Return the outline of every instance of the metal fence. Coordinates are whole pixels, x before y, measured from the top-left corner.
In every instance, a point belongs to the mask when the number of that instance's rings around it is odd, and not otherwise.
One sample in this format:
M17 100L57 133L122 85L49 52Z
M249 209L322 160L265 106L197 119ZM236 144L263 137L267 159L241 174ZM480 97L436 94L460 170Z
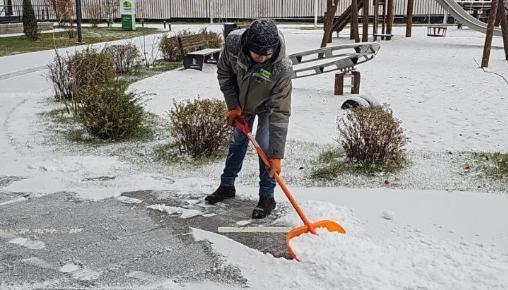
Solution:
M183 19L212 18L221 20L238 19L249 19L263 17L282 19L312 18L314 14L314 0L137 0L136 5L136 17L147 19L172 19L176 18ZM105 4L112 3L118 5L119 0L82 0L83 19L97 18L97 11L92 16L92 6L97 7L101 10L100 17L106 20L110 16ZM427 16L442 15L446 12L435 0L415 0L413 16ZM31 0L39 20L56 19L55 13L46 0ZM407 0L395 0L395 17L406 16ZM340 15L351 4L351 0L339 0L337 15ZM22 15L21 0L12 0L14 15ZM326 0L317 0L318 16L322 17L326 9ZM118 9L113 14L114 18L120 17ZM373 15L373 7L368 11ZM0 11L4 8L0 3Z
M8 5L0 5L0 18L6 20L11 20L7 22L15 22L20 21L22 14L23 16L22 5L17 3L12 5L6 6ZM36 17L36 19L41 20L53 20L56 18L53 11L49 5L45 4L33 4L34 13Z

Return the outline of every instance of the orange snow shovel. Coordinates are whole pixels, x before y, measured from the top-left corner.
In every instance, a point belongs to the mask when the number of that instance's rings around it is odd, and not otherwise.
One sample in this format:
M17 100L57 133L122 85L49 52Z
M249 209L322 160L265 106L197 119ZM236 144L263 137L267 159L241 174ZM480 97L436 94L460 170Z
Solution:
M316 228L324 228L331 232L335 232L345 234L345 229L337 223L331 220L322 220L312 223L305 215L299 206L282 179L276 172L274 178L281 188L291 204L305 225L290 230L287 234L286 241L289 255L298 261L300 261L290 245L290 240L293 238L309 232L313 234L317 235ZM269 169L270 165L268 157L254 138L251 133L247 123L246 118L242 116L235 123L235 127L242 131L254 146L259 156L267 168Z

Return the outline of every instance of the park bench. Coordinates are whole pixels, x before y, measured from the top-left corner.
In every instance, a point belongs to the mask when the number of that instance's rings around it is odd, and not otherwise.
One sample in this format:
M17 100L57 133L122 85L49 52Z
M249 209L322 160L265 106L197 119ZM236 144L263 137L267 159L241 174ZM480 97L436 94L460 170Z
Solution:
M202 70L203 64L206 63L213 64L217 64L219 57L221 49L213 48L205 48L205 42L204 38L202 34L197 34L193 35L188 35L178 36L178 45L181 53L184 57L183 64L185 69L191 68L192 69Z

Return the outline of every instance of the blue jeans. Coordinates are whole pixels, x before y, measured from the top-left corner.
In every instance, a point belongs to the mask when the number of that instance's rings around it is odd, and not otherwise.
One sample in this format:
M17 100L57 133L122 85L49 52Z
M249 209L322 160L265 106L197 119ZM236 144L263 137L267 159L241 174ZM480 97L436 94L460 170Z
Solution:
M242 167L243 162L249 143L248 139L240 130L235 128L233 132L223 173L221 176L221 186L230 186L234 185L235 180ZM275 180L268 176L270 175L260 157L259 160L259 195L266 197L273 197L276 184ZM257 114L258 118L258 124L255 138L263 150L263 151L268 152L269 146L269 112ZM253 124L256 116L254 115L248 117L247 121L250 129L252 131Z

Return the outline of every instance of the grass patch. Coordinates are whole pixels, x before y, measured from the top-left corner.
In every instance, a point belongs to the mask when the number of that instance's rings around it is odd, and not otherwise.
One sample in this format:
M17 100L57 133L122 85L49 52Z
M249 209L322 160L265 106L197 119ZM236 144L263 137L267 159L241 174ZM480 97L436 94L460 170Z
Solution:
M368 165L356 164L346 161L345 153L336 149L330 149L322 152L319 156L310 175L311 179L324 180L332 180L344 174L353 174L358 175L373 176L379 173L390 173L398 171L402 169L403 165L397 166L390 166Z
M157 60L152 67L148 68L143 65L139 65L132 71L124 75L120 76L125 81L130 84L155 75L168 71L173 70L182 66L182 62L178 61L179 62L170 62L161 60Z
M76 45L76 38L69 38L68 33L64 31L65 32L45 33L41 33L39 39L36 41L31 41L26 36L0 37L0 56L4 56L37 51L74 46ZM155 28L138 28L133 31L124 31L118 27L114 27L112 28L82 28L82 39L85 44L90 44L131 38L139 36L162 32Z
M166 145L161 145L155 148L154 152L154 159L157 161L161 161L167 164L172 164L176 163L187 164L193 166L198 166L205 165L219 161L224 160L227 155L227 149L210 155L205 156L201 156L194 158L186 154L179 152L175 145L171 144L164 144Z
M486 176L493 179L501 179L508 178L508 153L501 153L497 152L495 153L474 153L474 157L478 163L478 169Z
M50 111L45 114L51 122L55 123L64 124L73 124L74 121L71 115L67 112L66 108L58 108Z

